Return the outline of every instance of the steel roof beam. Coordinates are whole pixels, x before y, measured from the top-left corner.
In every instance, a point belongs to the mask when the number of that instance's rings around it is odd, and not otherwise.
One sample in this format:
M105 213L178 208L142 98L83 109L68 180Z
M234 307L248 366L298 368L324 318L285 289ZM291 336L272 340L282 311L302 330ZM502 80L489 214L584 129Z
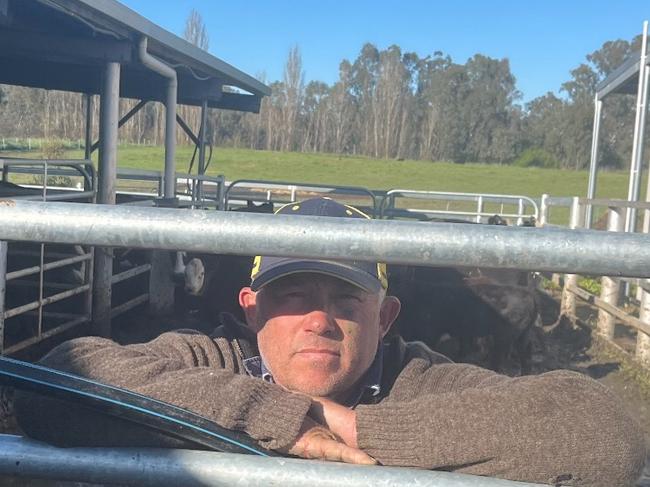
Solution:
M133 60L131 43L124 41L95 39L47 34L39 32L27 31L0 30L0 43L3 47L4 55L8 57L39 59L50 61L58 60L68 63L73 63L77 60L84 65L89 61L101 64L107 61L111 62L128 63Z

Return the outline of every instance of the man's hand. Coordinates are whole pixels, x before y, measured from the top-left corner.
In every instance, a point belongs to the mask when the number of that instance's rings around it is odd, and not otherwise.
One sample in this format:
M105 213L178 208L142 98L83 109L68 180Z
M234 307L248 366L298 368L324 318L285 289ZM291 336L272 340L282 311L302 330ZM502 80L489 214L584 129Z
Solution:
M356 425L356 414L353 410L339 404L331 400L323 398L313 397L313 404L310 410L309 415L319 423L325 426L335 435L339 438L347 445L354 448L358 448Z
M304 458L343 462L347 463L371 465L377 463L374 459L361 450L351 447L340 441L332 432L309 417L306 417L298 437L296 441L284 452Z

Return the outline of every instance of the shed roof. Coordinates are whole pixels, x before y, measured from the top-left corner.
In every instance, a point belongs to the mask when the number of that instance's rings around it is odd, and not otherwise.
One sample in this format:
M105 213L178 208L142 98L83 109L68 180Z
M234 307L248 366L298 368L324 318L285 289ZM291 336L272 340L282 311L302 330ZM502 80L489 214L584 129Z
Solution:
M602 99L611 94L637 94L639 78L639 72L641 53L640 51L636 51L629 56L625 61L596 86L596 91L598 99Z
M148 39L148 51L177 70L178 79L178 104L198 105L206 98L210 107L258 112L261 97L270 93L269 88L254 78L158 26L115 0L0 0L0 83L94 94L100 93L102 69L108 60L121 63L120 93L121 97L163 101L166 79L140 65L137 50L140 39L145 35ZM224 86L233 87L237 90L223 90Z

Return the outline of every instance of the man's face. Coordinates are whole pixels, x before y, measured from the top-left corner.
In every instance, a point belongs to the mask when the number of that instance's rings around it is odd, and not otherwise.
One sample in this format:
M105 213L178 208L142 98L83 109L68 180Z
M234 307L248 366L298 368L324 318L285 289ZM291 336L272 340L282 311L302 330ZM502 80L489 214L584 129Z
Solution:
M341 400L350 392L372 363L381 339L385 334L396 317L399 310L399 301L391 297L384 298L383 293L370 293L339 279L314 273L299 273L282 278L270 283L256 293L245 287L240 294L240 303L245 310L248 323L257 332L258 344L263 360L272 373L275 381L288 389L310 395Z

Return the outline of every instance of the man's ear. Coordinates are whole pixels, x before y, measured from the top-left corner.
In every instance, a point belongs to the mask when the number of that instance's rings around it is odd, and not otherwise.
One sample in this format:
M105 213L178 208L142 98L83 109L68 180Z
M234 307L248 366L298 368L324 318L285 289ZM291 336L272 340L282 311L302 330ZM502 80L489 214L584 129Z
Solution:
M257 293L253 291L250 287L243 287L239 293L239 302L240 306L244 312L246 320L248 325L254 332L258 332L258 321L257 317L258 313L257 302Z
M401 304L398 298L394 296L386 296L383 300L380 311L380 331L382 338L386 335L397 317L401 308Z

